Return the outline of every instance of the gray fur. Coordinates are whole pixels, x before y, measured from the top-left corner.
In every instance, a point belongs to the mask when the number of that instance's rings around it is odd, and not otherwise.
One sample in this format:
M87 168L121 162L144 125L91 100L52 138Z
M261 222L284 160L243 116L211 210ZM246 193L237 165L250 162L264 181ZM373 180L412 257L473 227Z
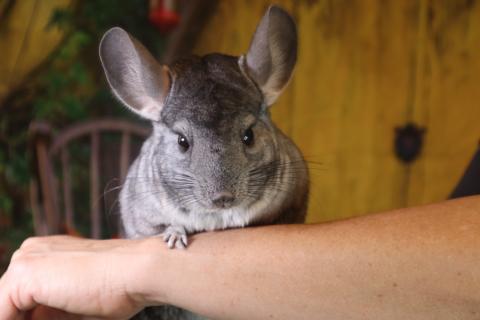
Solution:
M116 27L109 30L103 37L100 43L99 49L100 57L106 76L108 82L113 92L118 99L129 108L136 113L150 120L158 120L166 93L163 87L169 85L165 69L160 66L143 45L121 28Z
M250 46L249 50L244 59L241 60L241 65L261 89L267 105L271 105L278 97L287 84L292 74L296 62L297 54L297 34L295 22L289 14L277 6L271 6L266 13L258 25Z
M261 21L247 55L239 58L220 54L212 54L180 60L167 68L162 68L135 39L117 27L107 32L100 45L100 56L110 85L116 96L135 112L153 121L153 133L145 142L139 155L130 169L120 195L122 221L127 237L134 238L162 235L169 247L183 248L188 245L188 235L198 232L257 225L284 223L300 223L304 221L308 194L308 171L298 148L271 122L268 107L277 97L289 81L296 59L296 29L291 17L279 7L271 7ZM253 144L245 145L242 139L249 128L253 131ZM179 134L187 138L190 146L186 151L179 146ZM214 201L220 195L230 195L234 198L220 205ZM172 317L176 319L192 319L195 315L179 312L184 315ZM147 111L141 101L148 101ZM172 308L163 308L165 312L172 312ZM167 77L159 74L168 71ZM263 54L261 50L268 50L268 54ZM172 319L164 314L163 318Z

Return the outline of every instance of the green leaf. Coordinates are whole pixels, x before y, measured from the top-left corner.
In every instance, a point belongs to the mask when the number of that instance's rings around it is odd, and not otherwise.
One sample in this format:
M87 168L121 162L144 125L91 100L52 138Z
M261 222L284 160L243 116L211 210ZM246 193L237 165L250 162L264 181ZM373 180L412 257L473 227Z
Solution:
M86 32L78 30L72 33L65 42L65 43L59 51L58 58L62 60L70 60L77 56L81 49L82 49L89 45L92 41L92 37Z
M73 64L68 73L68 76L75 82L79 85L83 85L87 83L88 79L87 67L81 62L77 62Z
M12 209L13 205L13 201L9 198L6 196L2 196L4 195L0 196L0 210L4 211L5 212L10 212Z
M72 95L68 95L62 99L62 103L64 107L65 113L69 119L76 120L83 119L87 117L87 110L77 97Z
M17 155L12 155L10 162L6 166L5 174L7 181L13 184L20 185L25 185L28 183L30 175L29 175L27 159L25 155Z
M66 28L72 24L73 20L73 13L71 10L63 8L58 8L53 10L53 12L47 25L47 30L53 28L51 27L56 27L60 29L65 28Z

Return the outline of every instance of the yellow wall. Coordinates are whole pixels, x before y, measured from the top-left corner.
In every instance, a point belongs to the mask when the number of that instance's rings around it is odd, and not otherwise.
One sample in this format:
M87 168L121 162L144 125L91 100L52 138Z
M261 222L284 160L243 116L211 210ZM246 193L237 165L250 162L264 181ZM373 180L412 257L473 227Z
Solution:
M24 79L26 75L42 62L56 46L62 38L62 33L56 28L46 28L53 10L53 9L67 6L73 1L69 0L50 0L46 1L38 0L23 0L16 1L11 11L4 21L0 21L0 101L14 88ZM5 10L5 4L1 4L0 10Z
M272 109L273 117L279 127L292 137L311 163L312 190L308 222L324 221L445 199L453 188L475 150L480 136L480 4L472 1L327 0L293 1L275 1L296 16L299 33L299 57L295 75L288 89ZM202 54L214 51L238 55L247 50L252 33L270 1L222 0L197 45L196 53ZM393 153L394 128L412 120L427 129L422 156L410 167L398 162Z

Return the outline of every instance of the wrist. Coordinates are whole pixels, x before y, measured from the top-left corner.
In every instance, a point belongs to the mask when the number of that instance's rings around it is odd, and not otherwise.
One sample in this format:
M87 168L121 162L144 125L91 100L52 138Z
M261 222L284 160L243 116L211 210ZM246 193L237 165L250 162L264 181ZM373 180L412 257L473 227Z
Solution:
M138 306L143 307L159 305L168 303L165 287L168 281L167 271L169 270L170 260L168 256L169 251L159 237L153 237L140 240L135 244L135 253L130 263L132 266L131 278L126 281L127 291L129 295Z

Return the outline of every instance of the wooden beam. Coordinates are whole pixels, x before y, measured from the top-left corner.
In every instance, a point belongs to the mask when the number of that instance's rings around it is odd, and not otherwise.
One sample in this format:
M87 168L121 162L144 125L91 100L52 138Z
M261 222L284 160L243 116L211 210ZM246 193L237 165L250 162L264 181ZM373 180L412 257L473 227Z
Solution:
M162 63L169 64L180 58L191 54L194 47L209 18L215 11L218 1L219 0L191 0L186 1L181 13L181 21L179 25L169 38L165 52L161 59Z

